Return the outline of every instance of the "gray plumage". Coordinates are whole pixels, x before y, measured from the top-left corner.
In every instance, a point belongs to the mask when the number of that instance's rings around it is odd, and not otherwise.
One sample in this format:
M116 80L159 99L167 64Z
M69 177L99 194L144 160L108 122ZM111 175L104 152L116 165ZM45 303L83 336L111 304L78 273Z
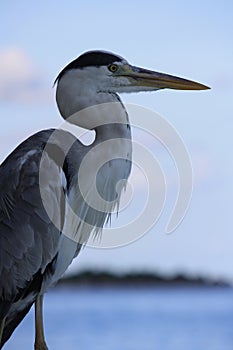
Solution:
M17 323L17 314L32 305L46 280L54 271L58 254L61 232L54 224L48 216L42 202L39 185L39 170L41 158L46 145L49 149L47 142L54 130L46 130L35 134L20 145L13 152L3 163L0 168L0 266L0 318L7 316L2 343L8 339ZM60 178L60 172L63 171L58 158L61 155L50 152L47 159L47 164L42 164L40 176L44 177L43 181L50 194L50 204L58 218L62 229L64 222L65 205L64 198L64 190L62 184L56 181ZM69 157L76 159L77 154L73 154L76 147L72 147L71 154L66 157L67 169L69 165ZM68 176L72 181L72 171ZM65 133L67 137L72 137L69 133ZM73 169L73 163L69 170Z
M15 149L0 166L0 349L9 338L14 330L28 312L35 301L36 329L35 350L48 350L43 333L42 297L46 290L59 279L79 252L82 246L86 244L91 234L98 235L112 212L119 204L120 196L124 186L121 180L127 180L131 170L132 147L131 142L131 132L127 113L117 93L125 92L154 91L165 88L198 90L207 89L204 85L180 78L132 66L120 56L102 51L90 51L77 58L63 69L55 81L57 85L56 98L59 110L63 118L69 122L89 130L95 130L96 136L92 145L85 146L67 131L44 130L30 137ZM82 161L87 154L91 160L81 177L82 186L80 184L79 173L82 169ZM96 201L95 189L104 201ZM95 106L94 108L86 110L89 106Z

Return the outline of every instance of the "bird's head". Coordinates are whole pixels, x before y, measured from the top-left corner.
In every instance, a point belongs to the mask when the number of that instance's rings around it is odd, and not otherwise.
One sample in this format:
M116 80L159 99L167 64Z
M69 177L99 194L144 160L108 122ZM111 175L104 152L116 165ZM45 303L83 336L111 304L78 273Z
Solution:
M57 100L58 106L63 117L67 118L67 114L71 115L71 113L77 112L77 105L79 110L99 103L110 102L110 95L114 93L123 93L145 91L154 91L167 88L171 89L188 90L203 90L209 88L202 84L189 80L170 75L149 70L131 65L123 58L110 52L100 51L90 51L83 54L66 66L59 74L55 81L57 84ZM65 109L70 109L69 114Z
M199 83L167 74L161 73L130 65L124 58L109 52L95 50L86 52L70 63L62 70L56 79L55 83L60 81L67 73L72 73L75 79L76 72L80 80L80 85L84 79L93 84L101 92L125 92L152 91L166 88L184 90L200 90L209 89L209 87Z

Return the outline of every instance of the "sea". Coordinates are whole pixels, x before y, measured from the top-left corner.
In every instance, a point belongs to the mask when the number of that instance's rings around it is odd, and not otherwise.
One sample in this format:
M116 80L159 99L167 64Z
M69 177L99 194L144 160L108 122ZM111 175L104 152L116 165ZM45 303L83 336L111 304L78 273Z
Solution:
M132 287L112 286L84 287L76 286L71 287L62 285L51 290L45 295L44 310L44 318L46 338L49 350L233 350L233 287L174 286L163 287L139 286ZM20 326L16 330L5 346L3 350L32 350L34 341L34 315L32 309Z

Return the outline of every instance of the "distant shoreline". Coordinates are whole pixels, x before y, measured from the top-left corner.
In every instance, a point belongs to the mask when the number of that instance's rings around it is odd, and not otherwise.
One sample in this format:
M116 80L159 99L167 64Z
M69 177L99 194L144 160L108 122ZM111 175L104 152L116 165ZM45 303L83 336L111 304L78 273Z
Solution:
M69 276L65 276L62 280L59 281L59 285L69 285L92 286L97 286L101 285L108 286L195 286L212 287L217 286L221 286L226 287L231 285L226 282L219 280L213 280L201 277L194 277L186 276L181 274L171 277L163 276L158 274L150 273L139 273L137 272L121 274L117 274L112 272L104 271L92 271L88 270L80 273Z

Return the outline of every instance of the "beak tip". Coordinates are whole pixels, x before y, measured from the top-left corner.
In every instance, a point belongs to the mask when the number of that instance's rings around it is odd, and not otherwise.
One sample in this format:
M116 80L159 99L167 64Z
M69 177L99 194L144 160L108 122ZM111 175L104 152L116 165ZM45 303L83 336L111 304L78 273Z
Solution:
M202 90L210 90L211 88L211 87L204 85L203 86L201 89Z
M198 91L205 90L209 90L212 88L208 86L206 86L206 85L194 82L191 81L192 85L191 86L189 85L186 86L185 89L190 90L200 90Z

